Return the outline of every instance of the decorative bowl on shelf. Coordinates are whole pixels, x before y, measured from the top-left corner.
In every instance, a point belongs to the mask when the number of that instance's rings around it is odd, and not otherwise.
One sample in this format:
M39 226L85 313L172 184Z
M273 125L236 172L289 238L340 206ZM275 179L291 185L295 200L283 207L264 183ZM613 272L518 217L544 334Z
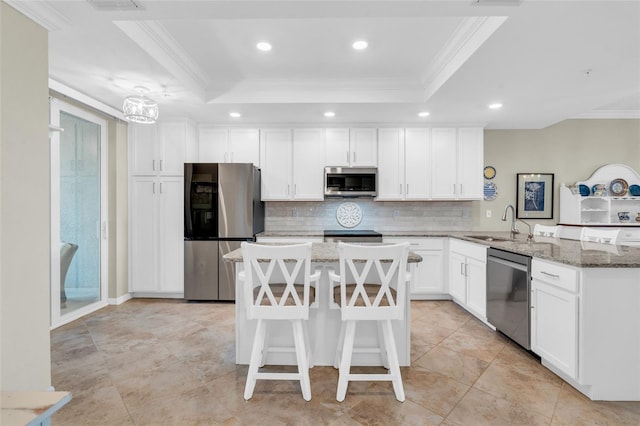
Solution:
M629 191L630 195L635 196L640 196L640 185L633 184L635 185L629 185Z
M627 194L628 188L628 184L626 180L619 178L611 181L609 187L609 191L612 196L623 196Z
M630 217L629 212L617 212L618 219L620 223L625 223L630 221Z

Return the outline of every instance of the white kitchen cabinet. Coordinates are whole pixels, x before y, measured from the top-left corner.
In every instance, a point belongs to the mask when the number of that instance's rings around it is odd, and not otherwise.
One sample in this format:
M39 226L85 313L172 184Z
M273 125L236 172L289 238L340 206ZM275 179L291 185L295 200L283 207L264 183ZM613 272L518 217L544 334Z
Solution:
M131 218L130 291L135 296L182 297L183 289L183 178L179 176L171 177L160 177L144 176L132 178L131 189Z
M343 129L325 129L326 162L325 166L362 167L377 167L377 140L375 128L361 128Z
M314 200L319 201L324 199L323 181L324 175L324 154L323 133L321 129L268 129L261 132L261 155L262 173L261 177L262 185L262 200L267 201L289 200L310 201Z
M429 181L430 166L429 155L430 142L429 137L429 129L399 129L385 128L378 131L378 193L377 200L385 201L400 200L426 200L430 198Z
M293 129L292 160L292 182L293 186L292 197L293 200L307 201L320 201L324 200L324 172L325 156L324 133L322 129Z
M486 246L467 242L451 238L449 242L449 293L453 299L468 311L486 323Z
M578 313L578 293L579 287L578 274L575 269L557 264L533 259L532 263L531 308L531 350L573 379L578 379L578 326L579 322Z
M431 135L432 159L432 172L431 176L432 184L432 199L483 199L483 128L434 128Z
M224 163L252 163L259 168L260 152L260 133L258 129L238 129L206 128L199 128L199 162Z
M448 294L445 277L445 270L444 266L445 262L444 256L445 238L389 237L384 237L384 243L396 243L409 242L411 251L422 257L422 262L410 264L412 277L411 284L411 299L416 300L425 300L448 299Z
M175 121L159 122L153 125L145 124L129 124L130 166L130 174L139 176L148 175L181 176L184 172L184 162L193 161L197 148L195 127L191 122L184 120L182 121Z

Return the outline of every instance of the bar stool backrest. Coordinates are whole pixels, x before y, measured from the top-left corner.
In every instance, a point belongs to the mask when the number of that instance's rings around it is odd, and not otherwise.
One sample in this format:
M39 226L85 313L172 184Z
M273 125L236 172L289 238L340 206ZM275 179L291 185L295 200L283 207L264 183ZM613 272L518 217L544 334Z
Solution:
M243 291L247 308L247 318L252 319L308 319L309 307L311 252L312 243L307 243L282 246L273 246L249 243L243 242L241 246L245 271ZM302 296L299 294L302 286Z
M547 237L560 238L560 226L549 226L537 224L534 227L533 234L537 236L543 236Z
M620 229L599 229L586 227L582 227L580 240L582 241L595 242L600 243L616 245L618 243L620 235Z
M340 301L342 320L369 320L398 319L403 318L405 306L405 294L408 283L407 261L409 249L409 243L375 246L348 244L340 242L337 247L339 256L340 278Z

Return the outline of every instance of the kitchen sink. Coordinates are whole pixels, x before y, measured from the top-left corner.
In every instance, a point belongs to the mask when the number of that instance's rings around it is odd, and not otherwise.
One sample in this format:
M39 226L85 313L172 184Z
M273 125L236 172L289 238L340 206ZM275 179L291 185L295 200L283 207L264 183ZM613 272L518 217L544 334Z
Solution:
M464 237L475 239L477 239L489 242L510 242L514 240L510 239L498 237L483 235L467 235Z

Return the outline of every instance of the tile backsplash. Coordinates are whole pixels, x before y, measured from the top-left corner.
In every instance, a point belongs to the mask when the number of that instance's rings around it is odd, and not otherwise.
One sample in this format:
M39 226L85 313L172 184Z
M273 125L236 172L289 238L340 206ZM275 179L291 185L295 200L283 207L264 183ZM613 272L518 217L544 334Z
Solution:
M323 202L266 202L265 231L322 231L326 229L345 229L337 222L336 213L340 205L345 202L352 202L358 205L362 211L362 222L352 229L372 229L378 231L470 231L472 227L472 201L453 201L403 202L383 202L357 198L355 199L343 199L327 200Z

